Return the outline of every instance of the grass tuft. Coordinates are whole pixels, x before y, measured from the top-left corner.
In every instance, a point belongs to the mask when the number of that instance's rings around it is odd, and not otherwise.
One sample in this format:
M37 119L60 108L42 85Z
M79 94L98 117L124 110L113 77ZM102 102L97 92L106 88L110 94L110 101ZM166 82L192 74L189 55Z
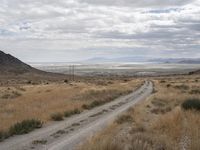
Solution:
M121 124L125 123L126 122L132 122L133 120L133 118L129 115L123 115L119 116L116 120L116 123Z
M194 89L189 92L191 94L200 94L200 90L198 89Z
M5 139L6 139L10 136L8 132L0 132L0 142L4 140Z
M54 121L62 121L63 119L63 114L59 113L55 113L51 115L51 119Z
M25 120L21 122L17 123L10 127L9 132L9 133L11 136L14 135L19 135L28 133L32 131L37 128L41 128L42 126L42 122L38 120L32 119L30 120Z
M80 114L82 112L78 109L75 109L71 111L65 111L64 114L65 117L69 117L76 114Z

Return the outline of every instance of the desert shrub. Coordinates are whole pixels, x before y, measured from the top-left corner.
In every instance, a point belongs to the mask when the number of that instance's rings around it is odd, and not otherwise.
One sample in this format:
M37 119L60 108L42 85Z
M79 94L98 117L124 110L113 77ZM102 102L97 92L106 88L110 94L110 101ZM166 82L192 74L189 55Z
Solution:
M68 83L69 82L66 78L64 81L64 83Z
M176 85L175 88L182 90L188 90L189 88L189 86L183 84L181 85Z
M3 99L16 98L22 95L22 94L16 91L12 91L12 93L7 93L3 95L2 96L1 98Z
M123 115L119 116L116 120L116 123L121 124L125 123L126 122L132 122L133 120L133 118L129 115Z
M98 106L105 104L106 102L110 102L108 101L93 101L92 103L88 104L83 104L82 107L84 109L91 109Z
M0 140L1 142L4 138L4 136L3 132L0 132Z
M171 109L170 107L165 107L167 108L153 108L151 111L152 113L157 114L164 114L172 110Z
M182 103L182 108L186 110L193 109L200 111L200 100L198 99L189 99L185 101Z
M0 132L0 142L9 137L10 136L8 132Z
M89 99L94 100L89 104L83 104L82 107L84 109L91 109L98 106L102 105L115 99L119 97L120 96L125 95L133 91L131 90L123 91L123 92L116 90L107 90L109 91L104 90L100 91L92 90L88 92L82 99Z
M8 94L5 94L0 97L3 99L7 99L12 95Z
M22 87L17 88L21 91L26 91L26 89Z
M90 105L91 108L98 106L106 102L102 101L93 101Z
M89 109L89 105L85 104L83 104L82 107L84 109Z
M30 79L28 82L27 80L27 84L31 84L32 82Z
M51 119L54 121L62 121L63 119L63 114L59 113L55 113L51 115Z
M38 120L32 119L30 120L25 120L21 122L17 123L10 127L9 132L10 135L16 135L25 134L30 132L37 128L41 128L42 126L42 122Z
M200 90L199 89L195 89L193 90L192 90L188 93L193 94L200 94Z
M47 140L41 139L43 140L34 140L32 143L32 144L37 145L38 144L42 144L43 145L47 143Z
M80 114L82 112L78 109L75 109L71 111L65 111L64 114L65 117L69 117L76 114Z
M21 96L22 94L16 91L13 91L13 95L12 98L15 98Z
M160 83L166 83L166 81L165 80L161 80Z
M165 100L156 98L151 101L151 102L154 106L159 107L164 107L166 104Z
M166 88L168 88L172 85L170 84L165 85L168 87Z

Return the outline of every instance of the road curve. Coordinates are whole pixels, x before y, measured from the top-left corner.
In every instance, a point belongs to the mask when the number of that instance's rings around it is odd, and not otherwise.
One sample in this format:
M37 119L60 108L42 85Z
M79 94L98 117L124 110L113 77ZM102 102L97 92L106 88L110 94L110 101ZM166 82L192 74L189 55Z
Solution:
M153 84L149 81L145 81L145 83L138 89L127 96L123 96L111 102L96 108L84 112L78 115L69 118L59 123L55 122L42 128L25 135L15 136L8 139L0 143L0 150L28 150L32 149L39 150L74 150L75 146L85 141L85 139L93 135L105 127L120 114L140 101L145 99L152 93L153 89Z

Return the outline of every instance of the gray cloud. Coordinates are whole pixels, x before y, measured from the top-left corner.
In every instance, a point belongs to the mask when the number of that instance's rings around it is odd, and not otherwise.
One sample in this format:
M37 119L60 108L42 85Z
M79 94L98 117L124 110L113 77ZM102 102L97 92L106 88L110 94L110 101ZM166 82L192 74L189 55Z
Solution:
M79 2L84 2L90 4L100 5L113 6L126 6L131 7L129 6L134 7L160 7L173 6L177 6L184 5L192 2L190 1L192 0L175 0L177 1L171 0L163 0L165 1L157 0L116 0L118 1L114 0L79 0Z
M83 59L100 55L116 57L122 55L151 55L151 54L162 57L169 53L173 53L172 57L185 57L186 53L190 57L200 57L200 0L168 0L164 1L156 0L121 0L117 1L113 0L56 0L46 0L42 1L24 0L11 0L7 1L3 1L0 7L0 49L4 50L13 54L26 61L71 61L71 59Z

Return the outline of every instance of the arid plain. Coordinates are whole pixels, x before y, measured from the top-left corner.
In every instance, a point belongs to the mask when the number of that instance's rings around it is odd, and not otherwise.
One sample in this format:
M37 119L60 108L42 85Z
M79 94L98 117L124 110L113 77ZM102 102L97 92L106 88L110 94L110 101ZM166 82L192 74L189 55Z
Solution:
M198 150L199 146L200 121L199 111L195 109L191 109L187 110L183 108L183 103L188 100L199 100L200 96L200 80L199 71L195 71L198 67L196 64L193 69L181 67L169 69L157 67L153 69L149 67L138 70L138 69L129 68L125 70L117 68L111 69L112 73L107 74L111 70L101 70L95 69L88 77L88 68L80 74L62 74L63 68L57 74L45 73L40 74L34 73L29 73L21 75L1 76L0 99L0 140L3 142L11 137L24 134L31 132L37 128L43 128L47 127L53 123L60 122L69 118L83 113L105 104L112 102L118 97L122 97L136 90L147 81L151 81L154 85L153 93L146 99L144 99L128 110L127 112L120 115L114 121L110 121L108 126L98 133L91 136L83 143L75 148L83 150L108 150L135 149L140 150L159 149L170 150L186 148L192 150ZM45 145L47 141L40 140L35 143ZM101 74L97 73L98 70Z

